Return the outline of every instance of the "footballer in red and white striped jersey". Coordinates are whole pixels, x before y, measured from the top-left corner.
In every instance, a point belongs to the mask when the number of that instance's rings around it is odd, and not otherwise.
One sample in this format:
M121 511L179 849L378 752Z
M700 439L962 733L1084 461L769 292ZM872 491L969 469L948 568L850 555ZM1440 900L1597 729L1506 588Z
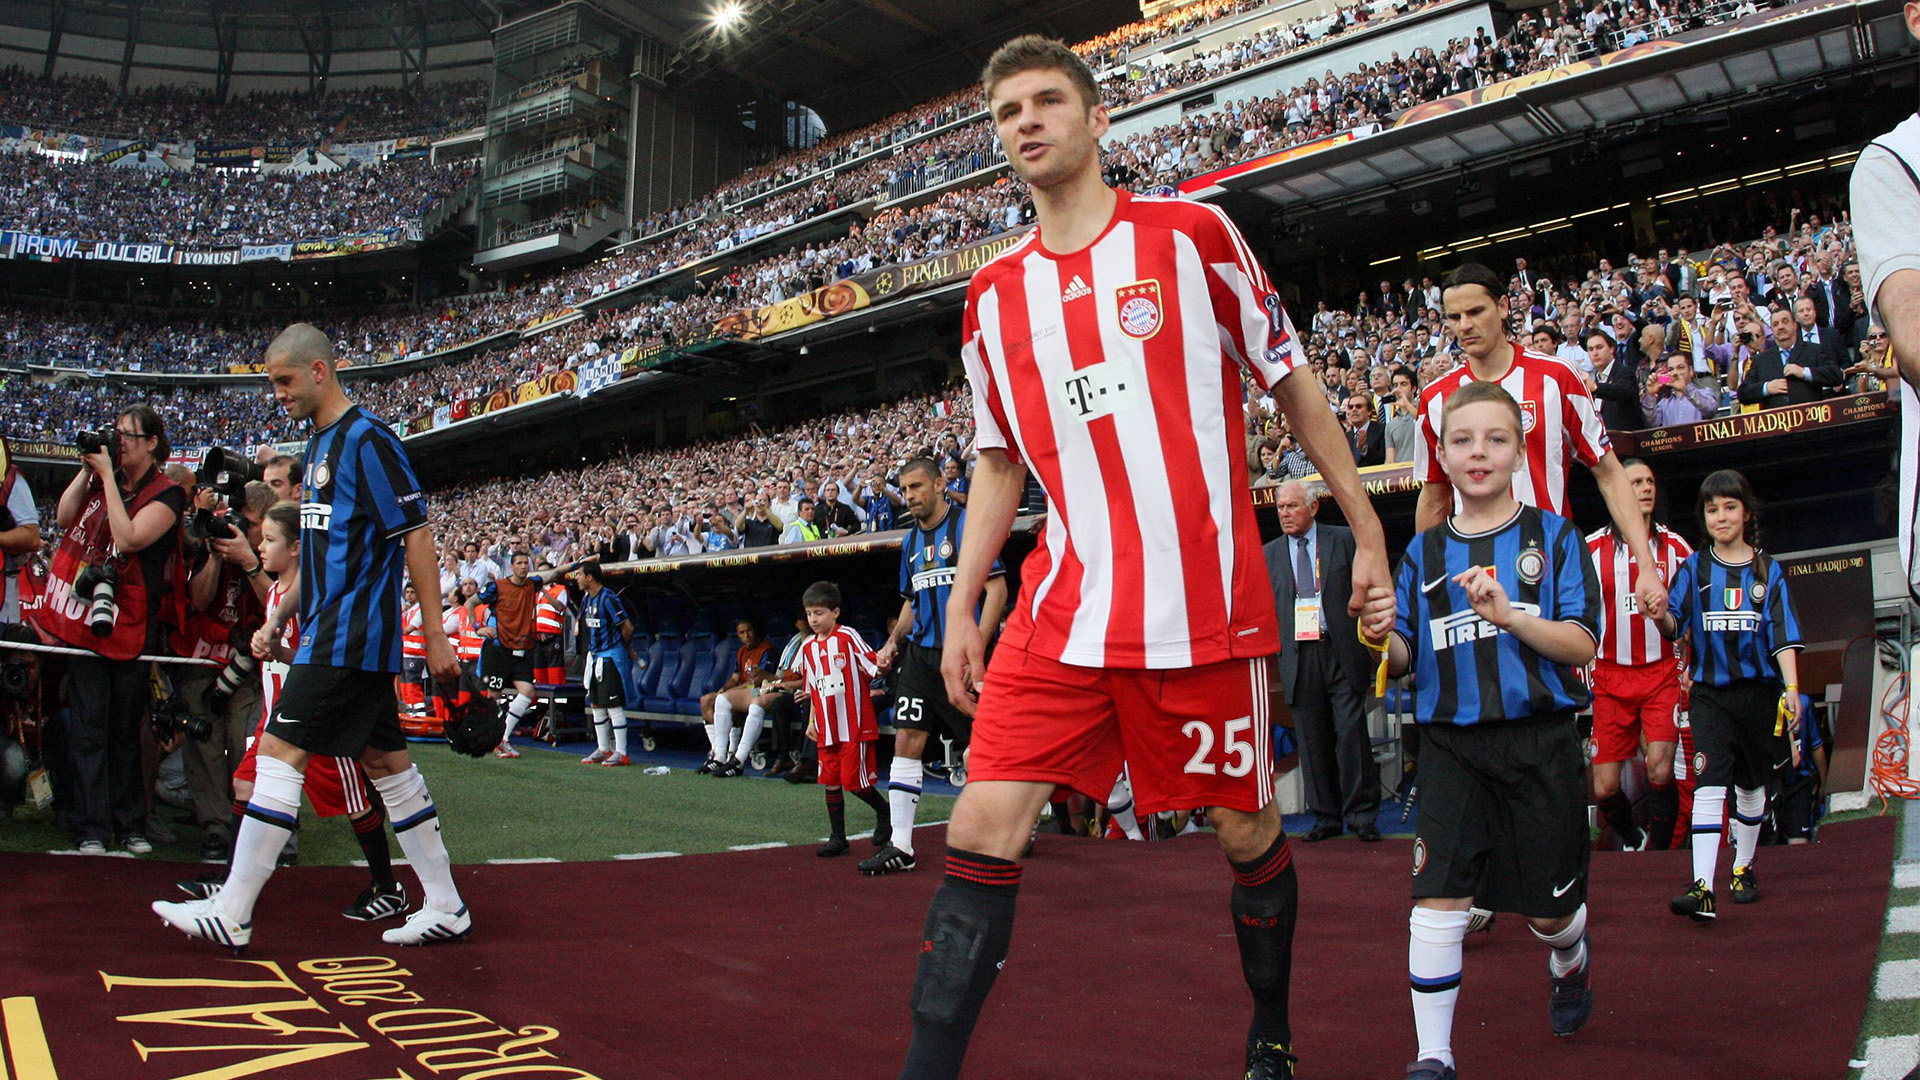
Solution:
M1610 525L1587 536L1588 549L1601 585L1603 604L1598 659L1607 663L1637 667L1657 663L1676 664L1678 644L1660 633L1654 621L1641 613L1633 588L1638 568L1627 546ZM1655 525L1650 539L1662 580L1670 582L1693 548L1681 537L1663 525Z
M1249 494L1240 367L1267 389L1306 362L1298 337L1274 289L1235 226L1218 208L1180 200L1138 197L1119 190L1111 221L1096 240L1070 255L1050 251L1037 231L974 274L966 303L962 353L974 394L978 448L999 449L1029 469L1046 493L1049 516L1043 539L1027 563L1002 643L1071 665L1111 668L1182 668L1273 654L1279 647L1272 596Z
M812 706L811 718L817 729L817 741L822 748L850 742L875 740L879 736L871 692L871 680L877 672L874 654L856 630L838 624L824 634L816 633L801 648L801 663Z
M289 664L270 657L260 665L263 695L262 724L270 717L289 669ZM280 637L279 645L287 650L287 656L291 656L299 641L298 613L294 613L288 617ZM265 602L265 610L271 612L277 609L287 590L280 581L276 580L270 585Z
M1613 448L1597 412L1593 398L1576 369L1564 360L1521 347L1517 342L1511 342L1512 362L1508 372L1497 381L1520 405L1527 466L1514 474L1513 489L1515 500L1569 518L1568 479L1573 459L1591 468ZM1469 363L1465 363L1423 388L1418 403L1418 436L1415 440L1414 475L1428 483L1445 481L1438 442L1444 402L1456 389L1475 380ZM1459 498L1456 492L1454 509L1459 510Z
M356 758L315 755L309 761L302 789L319 817L349 816L363 814L371 807L370 784L363 767ZM290 664L269 658L260 666L263 694L263 710L233 779L251 784L256 781L258 743L278 699ZM279 642L291 657L299 642L298 618L297 614L289 616ZM269 587L264 610L275 611L286 589L278 580Z

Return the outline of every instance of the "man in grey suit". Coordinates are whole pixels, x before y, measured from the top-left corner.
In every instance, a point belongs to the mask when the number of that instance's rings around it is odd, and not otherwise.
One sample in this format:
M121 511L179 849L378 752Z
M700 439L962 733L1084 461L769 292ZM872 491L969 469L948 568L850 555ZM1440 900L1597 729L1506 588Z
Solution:
M1355 541L1349 528L1316 523L1318 499L1296 480L1279 487L1276 502L1284 535L1265 545L1264 551L1274 593L1282 646L1279 658L1280 678L1293 718L1309 809L1316 815L1316 826L1302 838L1312 843L1336 836L1349 827L1364 842L1381 838L1374 822L1381 796L1377 771L1372 759L1365 709L1373 669L1370 654L1359 640L1356 623L1342 599L1350 594Z

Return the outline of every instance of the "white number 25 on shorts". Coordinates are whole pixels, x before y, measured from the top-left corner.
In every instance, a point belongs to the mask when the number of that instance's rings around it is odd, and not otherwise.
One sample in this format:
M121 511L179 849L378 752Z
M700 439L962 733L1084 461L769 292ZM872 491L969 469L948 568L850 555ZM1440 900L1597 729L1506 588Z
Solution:
M1196 748L1184 768L1185 773L1211 775L1217 772L1236 778L1248 775L1256 764L1256 750L1251 737L1253 718L1249 715L1225 721L1223 728L1224 755L1227 760L1217 768L1212 760L1216 737L1212 727L1201 720L1189 720L1182 728L1183 736L1198 740Z

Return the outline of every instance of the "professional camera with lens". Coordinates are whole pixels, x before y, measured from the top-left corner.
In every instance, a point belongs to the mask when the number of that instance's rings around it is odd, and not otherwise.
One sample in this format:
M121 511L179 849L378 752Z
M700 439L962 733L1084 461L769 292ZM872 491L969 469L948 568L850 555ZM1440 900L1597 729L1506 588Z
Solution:
M94 563L87 566L78 576L74 584L74 592L88 607L86 620L93 634L103 638L111 635L119 613L117 601L118 573L112 565L101 563Z
M213 729L211 720L194 717L178 694L174 694L155 704L149 717L149 724L156 741L165 742L177 733L183 733L195 741L206 741L211 738Z
M216 446L207 451L195 475L199 488L215 492L221 510L244 503L246 483L260 478L254 465L232 450ZM189 538L203 541L210 538L233 539L241 535L230 514L203 508L195 511L187 520L186 529Z
M83 455L109 451L109 456L117 464L119 445L119 432L115 429L110 428L99 431L78 431L74 438L74 445Z
M246 681L253 678L258 670L259 662L250 651L251 632L243 629L243 624L235 627L230 640L232 648L228 663L205 689L202 700L207 709L214 714L224 714L234 695Z

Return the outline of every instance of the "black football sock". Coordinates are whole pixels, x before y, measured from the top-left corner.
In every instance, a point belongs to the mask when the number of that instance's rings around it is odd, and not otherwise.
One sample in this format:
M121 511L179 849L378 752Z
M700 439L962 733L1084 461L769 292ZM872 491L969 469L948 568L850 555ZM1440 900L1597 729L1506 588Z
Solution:
M830 824L830 835L832 839L845 840L845 809L843 793L837 789L830 789L825 792L825 798Z
M1646 799L1649 810L1649 819L1647 830L1650 850L1667 850L1672 847L1678 810L1678 788L1670 781L1666 786L1652 786Z
M1230 861L1234 880L1230 905L1245 978L1255 1005L1248 1039L1291 1046L1289 997L1292 948L1298 905L1298 882L1286 836L1283 832L1266 853L1248 862Z
M1625 847L1634 848L1639 846L1642 834L1634 820L1632 803L1623 792L1617 791L1598 802L1598 809Z
M891 834L890 809L885 799L880 796L874 788L870 787L852 792L855 796L870 807L874 812L876 821L874 832L875 837L883 841L889 839Z
M392 892L397 888L392 869L390 851L385 829L385 815L377 804L366 815L352 820L355 836L366 858L373 882L380 892Z
M915 1027L908 1054L899 1076L900 1080L953 1080L958 1076L972 1031L1009 949L1022 867L1019 863L956 849L948 849L946 873L929 909L910 1005Z

